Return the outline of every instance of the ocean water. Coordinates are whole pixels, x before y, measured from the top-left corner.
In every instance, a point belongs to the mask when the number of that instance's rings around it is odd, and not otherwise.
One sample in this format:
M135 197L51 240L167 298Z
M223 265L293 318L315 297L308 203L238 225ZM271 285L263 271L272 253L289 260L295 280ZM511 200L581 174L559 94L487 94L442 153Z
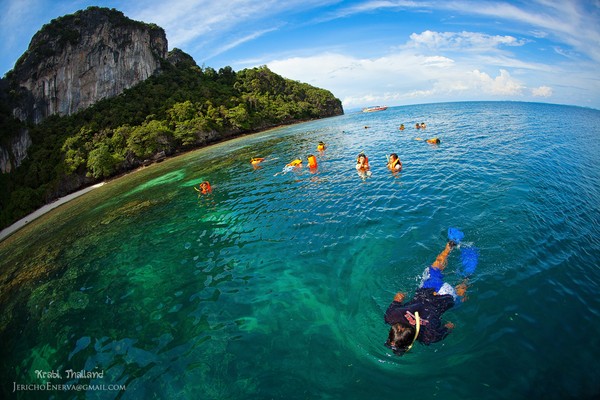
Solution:
M111 182L52 211L0 243L0 345L2 398L45 399L380 399L400 396L415 399L580 399L600 396L597 362L600 356L600 111L567 106L508 102L471 102L395 107L379 113L357 113L277 129L229 141L157 164ZM444 247L449 226L465 232L464 244L479 248L479 264L470 281L468 300L443 315L457 327L444 341L427 346L417 344L406 356L398 357L383 345L389 332L382 316L397 290L412 296L422 273ZM315 153L319 168L283 172L286 162ZM460 251L451 252L445 278L451 283L459 283ZM362 179L353 167L360 150L370 158L372 176ZM385 168L387 153L398 152L404 167L395 175ZM209 179L214 192L199 198L192 186ZM81 385L79 391L39 387L46 384ZM67 370L95 372L92 378L68 377ZM257 169L248 160L258 156L267 158ZM440 137L438 146L416 138ZM329 146L320 154L315 148L321 139ZM423 132L413 128L416 122L428 124ZM37 371L60 374L43 378Z

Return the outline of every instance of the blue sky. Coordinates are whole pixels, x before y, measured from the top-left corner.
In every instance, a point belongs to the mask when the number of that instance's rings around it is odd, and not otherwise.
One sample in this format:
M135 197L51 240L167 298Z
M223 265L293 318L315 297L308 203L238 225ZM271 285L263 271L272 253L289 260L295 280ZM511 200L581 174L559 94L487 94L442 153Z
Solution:
M460 1L437 0L425 1L366 0L361 1L305 0L140 0L136 1L28 0L0 0L0 48L2 56L0 74L6 73L26 49L32 36L51 19L94 5L118 9L132 19L155 23L165 29L170 49L177 47L191 55L198 64L218 69L229 64L234 70L264 65L282 76L328 89L341 99L346 110L364 106L384 104L390 106L450 101L491 100L535 101L600 108L600 0Z

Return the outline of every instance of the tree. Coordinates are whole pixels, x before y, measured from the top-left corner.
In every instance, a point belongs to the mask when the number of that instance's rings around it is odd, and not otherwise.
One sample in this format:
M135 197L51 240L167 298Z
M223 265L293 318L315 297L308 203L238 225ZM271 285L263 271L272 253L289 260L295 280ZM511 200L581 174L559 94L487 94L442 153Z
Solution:
M193 119L198 113L198 107L189 100L186 101L174 104L167 112L167 114L169 117L170 121L175 123L187 121Z
M240 104L235 107L227 110L227 119L230 125L235 128L242 130L246 130L250 128L249 114L244 104Z
M170 152L173 134L163 121L155 120L151 120L133 129L127 141L128 149L132 151L135 155L143 159L147 158L161 151Z
M88 157L87 166L88 170L88 174L96 178L103 178L110 177L115 172L117 164L122 163L123 158L116 154L112 153L108 145L102 144L101 146L91 151Z

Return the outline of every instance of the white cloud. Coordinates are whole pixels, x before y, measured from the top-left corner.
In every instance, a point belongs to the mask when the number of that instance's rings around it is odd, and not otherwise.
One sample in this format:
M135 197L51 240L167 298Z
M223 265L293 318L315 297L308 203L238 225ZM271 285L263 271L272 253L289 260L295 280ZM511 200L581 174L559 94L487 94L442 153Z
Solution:
M415 33L410 35L410 40L407 44L408 47L413 47L417 48L424 47L431 49L447 50L478 51L488 51L497 49L500 45L509 46L522 46L526 41L519 40L512 36L489 35L476 32L438 32L427 30L419 34Z
M183 47L197 39L206 40L210 37L224 34L243 21L247 21L265 12L265 8L272 5L270 1L258 2L239 0L233 0L225 2L185 0L155 2L151 6L147 3L138 3L141 8L131 11L131 18L148 22L154 22L165 29L170 43L170 47Z
M267 33L277 30L277 28L271 28L255 32L238 39L236 39L217 48L210 53L206 58L210 58L222 53L223 53L244 43L255 39Z
M495 95L508 96L517 96L521 95L525 86L518 81L512 78L508 71L501 69L500 73L497 77L493 78L487 74L476 70L471 73L474 77L475 88L479 89L484 93Z
M425 12L448 11L461 14L489 18L494 21L504 21L503 28L521 31L522 26L529 26L526 30L533 36L539 38L550 38L573 47L582 54L586 54L590 59L600 62L600 26L598 22L600 17L600 4L584 0L554 1L540 0L515 4L500 1L459 0L455 1L439 0L431 0L424 2L395 0L381 1L375 0L364 2L357 6L352 6L339 10L334 14L330 15L327 19L343 18L350 15L383 9L402 11L408 9L414 12Z
M267 63L269 68L280 75L328 89L343 101L345 107L357 107L373 103L381 103L385 102L400 103L436 101L440 99L456 99L462 96L469 99L484 98L506 98L522 95L526 87L520 80L516 79L506 70L500 68L495 76L448 58L439 56L429 57L405 51L373 59L360 59L337 53L325 53L308 57L296 57L271 61Z
M253 0L231 0L227 1L201 0L155 0L148 2L133 3L126 14L134 19L155 23L165 29L171 47L184 47L195 44L200 48L209 44L217 43L217 48L222 40L229 40L229 49L259 36L255 31L259 20L263 33L274 29L281 24L280 15L290 11L296 11L308 9L333 2L330 0L290 0L286 1L270 0L257 1Z
M545 86L539 86L541 87L531 89L532 95L536 97L551 97L553 93L553 91L551 87Z
M573 47L582 54L586 55L595 61L600 62L600 38L599 9L598 5L587 1L547 1L539 0L531 3L524 3L518 6L501 2L487 2L457 1L436 3L439 7L449 10L455 10L466 14L482 16L508 21L514 24L521 23L529 26L530 31L534 32L537 37L551 37L560 42Z

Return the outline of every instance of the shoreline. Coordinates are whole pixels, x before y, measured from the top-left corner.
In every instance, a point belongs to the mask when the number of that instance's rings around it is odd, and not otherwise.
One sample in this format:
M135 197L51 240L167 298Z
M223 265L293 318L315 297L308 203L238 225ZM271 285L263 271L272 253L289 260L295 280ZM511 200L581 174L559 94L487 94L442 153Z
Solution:
M102 186L107 182L103 182L93 185L72 193L43 206L32 213L17 221L1 231L0 232L0 242L2 241L34 220L54 209L92 190Z
M60 198L52 202L45 205L0 231L0 243L8 237L36 219L61 205L66 203L94 189L102 186L108 182L137 171L148 166L141 166L132 170L124 172L99 183L87 187ZM157 162L153 162L151 165L211 146L239 138L252 135L266 132L271 130L308 122L331 117L325 117L323 118L311 119L304 121L294 121L287 124L281 124L253 132L249 132L222 139L200 147L177 153Z

